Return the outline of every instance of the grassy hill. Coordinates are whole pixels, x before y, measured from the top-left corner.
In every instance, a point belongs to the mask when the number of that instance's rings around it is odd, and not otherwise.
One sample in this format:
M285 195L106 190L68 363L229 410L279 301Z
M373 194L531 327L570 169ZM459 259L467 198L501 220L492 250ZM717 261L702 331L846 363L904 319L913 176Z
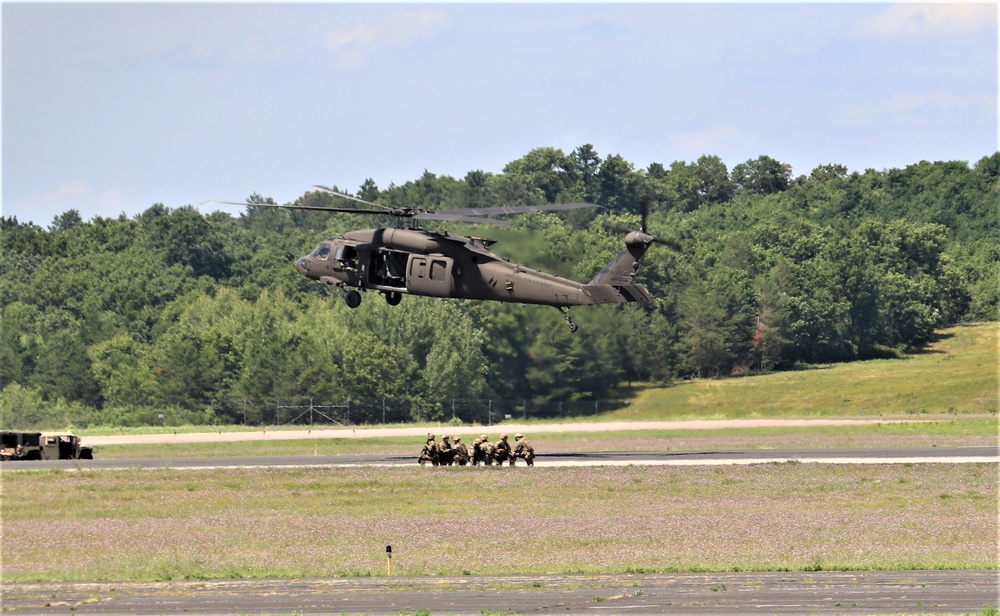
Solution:
M998 406L998 323L983 323L957 326L942 331L935 342L921 352L904 358L815 366L803 370L748 377L689 381L663 388L651 388L639 392L629 407L608 415L609 419L719 418L805 416L869 416L901 414L945 414L996 413Z

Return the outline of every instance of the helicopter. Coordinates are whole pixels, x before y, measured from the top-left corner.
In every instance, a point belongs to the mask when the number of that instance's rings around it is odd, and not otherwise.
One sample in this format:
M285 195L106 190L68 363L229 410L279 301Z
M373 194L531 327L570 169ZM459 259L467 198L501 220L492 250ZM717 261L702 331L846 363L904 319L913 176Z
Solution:
M438 211L408 207L389 207L361 199L318 184L315 189L364 205L364 209L358 208L250 203L211 202L285 209L387 215L397 219L396 227L351 231L323 240L311 253L296 260L294 267L302 275L317 282L341 288L348 307L357 308L362 302L362 292L373 291L381 293L389 305L399 305L404 294L433 297L507 302L553 306L561 312L571 333L579 329L566 310L571 306L649 301L652 297L643 285L634 281L642 256L656 239L646 233L644 205L641 230L628 232L624 247L589 283L582 283L510 262L492 251L493 240L420 227L418 221L429 220L470 222L506 226L506 221L488 216L509 215L533 211L556 211L601 207L592 203L576 203L453 209ZM401 224L405 219L411 222L407 228Z

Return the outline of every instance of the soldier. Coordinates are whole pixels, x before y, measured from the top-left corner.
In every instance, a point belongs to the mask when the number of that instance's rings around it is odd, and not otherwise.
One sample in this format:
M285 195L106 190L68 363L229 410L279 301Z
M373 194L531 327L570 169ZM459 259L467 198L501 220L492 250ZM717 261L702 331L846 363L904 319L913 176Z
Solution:
M442 437L442 441L438 446L439 463L443 466L448 466L452 465L455 452L449 440L450 437L446 435Z
M512 451L511 446L508 441L508 435L505 433L500 435L500 439L495 446L495 457L497 465L502 466L505 461L510 460L511 465L513 462Z
M480 451L481 437L477 437L473 442L472 447L472 465L475 466L479 464L481 460L480 455L481 457Z
M517 457L521 457L525 459L528 466L533 466L534 458L534 450L528 441L524 438L522 434L519 433L515 435L515 445L512 458L511 459L511 465L513 466Z
M431 462L433 466L439 466L438 447L433 434L428 433L427 441L418 459L419 464L424 465L427 461Z
M453 460L457 462L459 465L464 466L468 464L470 460L469 452L467 446L461 442L461 437L457 435L452 438L454 442L454 449L453 447L454 455Z
M473 459L473 466L477 465L481 463L485 465L493 465L493 456L495 449L493 445L489 443L487 435L481 435L474 444Z

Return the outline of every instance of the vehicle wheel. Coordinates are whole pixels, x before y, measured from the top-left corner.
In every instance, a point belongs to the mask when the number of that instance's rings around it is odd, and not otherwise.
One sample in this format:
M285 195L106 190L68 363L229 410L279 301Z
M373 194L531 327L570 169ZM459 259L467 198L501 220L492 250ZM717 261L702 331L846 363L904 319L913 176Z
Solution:
M574 322L570 322L568 325L570 333L575 333L578 329L578 325Z
M351 290L346 293L344 297L346 304L351 308L357 308L361 304L362 298L360 293L355 290Z
M385 294L385 298L387 303L391 306L396 306L401 302L402 298L402 294L397 292L390 292Z

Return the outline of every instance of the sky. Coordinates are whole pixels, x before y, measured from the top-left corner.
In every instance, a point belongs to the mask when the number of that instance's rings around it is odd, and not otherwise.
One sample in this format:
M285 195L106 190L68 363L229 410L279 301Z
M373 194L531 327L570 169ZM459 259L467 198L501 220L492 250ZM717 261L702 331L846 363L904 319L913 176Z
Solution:
M536 147L555 147L567 152L590 143L602 158L617 153L641 170L652 163L692 162L704 154L719 156L729 168L764 154L792 166L795 177L827 162L846 165L850 171L897 168L925 160L977 160L998 150L998 9L996 4L750 3L725 4L521 3L27 3L2 2L2 215L48 227L57 215L76 208L84 219L137 215L158 202L172 209L213 200L240 201L255 193L287 204L320 183L355 192L368 177L381 188L417 179L427 172L461 178L474 169L495 173Z

